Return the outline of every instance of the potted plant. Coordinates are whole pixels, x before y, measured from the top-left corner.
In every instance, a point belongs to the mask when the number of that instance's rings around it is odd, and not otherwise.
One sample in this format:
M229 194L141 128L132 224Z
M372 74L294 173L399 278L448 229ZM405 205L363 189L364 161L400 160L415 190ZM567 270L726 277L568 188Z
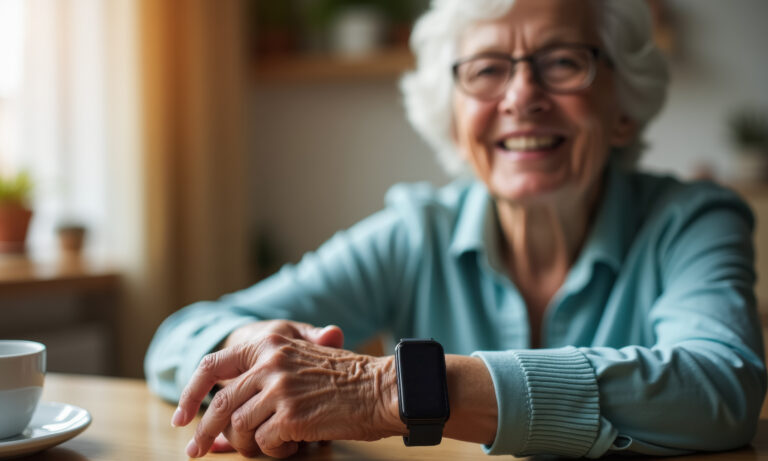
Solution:
M24 252L27 232L32 213L30 206L30 197L32 190L32 182L27 172L21 172L10 176L0 176L0 252L7 253L19 253Z
M740 155L737 166L740 179L755 182L765 182L768 178L768 113L757 108L742 108L732 113L728 119L729 139Z
M388 43L403 46L407 40L408 31L402 32L410 27L410 23L421 9L427 6L425 2L413 0L313 0L309 1L305 0L303 11L307 27L315 31L325 31L328 35L331 52L349 55L362 55L373 52Z
M85 225L77 221L64 221L58 225L56 229L58 237L60 251L62 256L67 257L79 257L83 250L87 234L87 229Z

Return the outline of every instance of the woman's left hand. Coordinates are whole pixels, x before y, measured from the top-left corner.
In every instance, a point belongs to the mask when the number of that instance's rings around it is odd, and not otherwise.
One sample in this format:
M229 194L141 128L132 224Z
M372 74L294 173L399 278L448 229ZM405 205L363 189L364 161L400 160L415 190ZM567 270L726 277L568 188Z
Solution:
M396 374L393 356L379 358L322 346L276 334L269 334L257 340L236 345L205 356L182 394L174 421L177 425L186 425L193 420L202 402L216 383L231 379L213 398L187 448L187 455L198 458L209 451L216 437L229 425L238 433L251 433L259 449L268 456L285 457L295 453L299 441L346 440L372 440L405 433L405 425L398 419Z

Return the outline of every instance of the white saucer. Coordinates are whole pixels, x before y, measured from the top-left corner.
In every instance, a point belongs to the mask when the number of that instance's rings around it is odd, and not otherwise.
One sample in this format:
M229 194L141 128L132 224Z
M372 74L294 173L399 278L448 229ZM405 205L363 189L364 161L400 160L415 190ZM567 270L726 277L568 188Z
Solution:
M68 440L82 432L90 425L92 418L88 411L79 407L63 403L53 402L40 402L28 427L19 435L6 439L0 439L0 459L4 459L26 455L47 449Z

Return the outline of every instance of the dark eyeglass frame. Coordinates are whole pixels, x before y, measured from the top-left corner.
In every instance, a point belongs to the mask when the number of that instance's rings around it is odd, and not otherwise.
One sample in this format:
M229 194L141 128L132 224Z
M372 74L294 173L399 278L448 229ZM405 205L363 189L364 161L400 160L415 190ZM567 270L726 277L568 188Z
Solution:
M459 77L459 68L464 64L480 58L494 58L507 60L512 65L512 70L506 83L508 85L514 75L514 70L518 62L528 62L535 82L547 91L552 93L565 94L577 92L589 87L594 81L597 70L597 62L602 58L609 67L613 68L613 63L606 53L598 47L590 44L576 43L566 43L562 44L555 44L544 47L530 54L516 58L508 54L491 52L476 54L456 61L451 67L454 80L458 88L470 96L479 98L464 88ZM582 86L566 90L554 88L549 85L541 78L537 64L537 59L541 56L556 50L569 48L582 49L589 51L592 58L589 75ZM489 100L498 98L499 96L480 98Z

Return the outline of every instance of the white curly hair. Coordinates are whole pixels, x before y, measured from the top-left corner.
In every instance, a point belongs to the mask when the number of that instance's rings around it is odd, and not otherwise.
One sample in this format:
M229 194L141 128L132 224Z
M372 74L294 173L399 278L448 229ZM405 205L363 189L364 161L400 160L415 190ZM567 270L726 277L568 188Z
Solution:
M436 153L439 161L449 174L456 175L468 170L459 154L452 137L452 98L453 84L451 66L456 59L459 37L466 28L479 21L494 19L506 15L516 0L432 0L429 10L421 16L414 26L409 44L416 57L416 68L402 77L400 84L408 120ZM644 0L588 0L595 14L598 31L604 50L613 62L617 96L623 110L639 127L636 139L627 147L614 149L613 155L619 156L623 164L633 167L644 147L642 134L646 125L661 109L665 101L669 75L666 62L653 40L651 15Z

